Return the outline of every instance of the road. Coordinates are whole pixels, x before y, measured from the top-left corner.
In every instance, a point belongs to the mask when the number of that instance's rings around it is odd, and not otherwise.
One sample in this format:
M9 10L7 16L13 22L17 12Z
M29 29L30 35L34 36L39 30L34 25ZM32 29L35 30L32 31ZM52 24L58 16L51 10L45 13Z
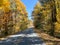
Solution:
M34 29L32 28L30 28L21 32L16 33L18 34L12 35L10 36L1 41L0 40L0 45L45 45L45 44L41 38L40 39L38 35L35 31L34 33Z

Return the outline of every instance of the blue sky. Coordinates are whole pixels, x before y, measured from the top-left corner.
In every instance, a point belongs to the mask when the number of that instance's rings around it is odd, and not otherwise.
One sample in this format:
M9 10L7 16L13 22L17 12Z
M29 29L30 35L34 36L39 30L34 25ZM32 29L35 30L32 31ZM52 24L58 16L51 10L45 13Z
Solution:
M31 14L35 5L37 2L37 0L20 0L25 4L26 8L26 9L28 13L28 18L31 19Z

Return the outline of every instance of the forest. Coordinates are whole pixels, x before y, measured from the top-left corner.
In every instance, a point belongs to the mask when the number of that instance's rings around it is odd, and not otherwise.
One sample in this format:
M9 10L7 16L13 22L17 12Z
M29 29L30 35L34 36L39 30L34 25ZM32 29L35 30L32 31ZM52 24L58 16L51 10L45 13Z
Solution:
M0 0L0 45L60 45L60 0Z
M26 9L26 7L21 0L0 0L0 24L1 22L0 27L0 37L8 35L15 34L17 32L24 30L28 28L29 21L28 17L28 13ZM60 1L58 0L38 0L41 2L37 2L37 4L35 6L33 11L32 12L32 17L33 23L35 28L41 30L39 31L43 31L43 32L55 37L60 37L60 12L59 14L60 10Z
M55 37L59 37L60 39L60 1L58 0L38 0L41 2L38 2L34 8L33 13L32 11L32 16L35 28L41 30L39 31L43 31L43 32Z
M8 35L13 34L20 31L28 28L28 13L27 13L25 5L19 0L0 0L0 37Z

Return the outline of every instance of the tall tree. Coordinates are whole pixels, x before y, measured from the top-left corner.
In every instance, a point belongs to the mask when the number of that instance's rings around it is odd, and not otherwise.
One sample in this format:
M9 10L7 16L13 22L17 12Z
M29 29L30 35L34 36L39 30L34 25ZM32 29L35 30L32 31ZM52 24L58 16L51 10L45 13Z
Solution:
M24 4L19 0L1 0L0 3L1 1L0 6L0 24L1 22L0 27L0 36L5 36L6 35L13 34L22 30L21 28L23 27L23 29L26 29L27 28L28 16L27 17L28 14L26 10L26 8ZM21 27L21 25L22 25L22 26ZM24 26L25 26L25 27L24 28Z
M59 30L60 29L59 27L60 27L60 26L57 27L58 24L59 24L59 16L58 15L60 14L58 13L60 11L59 9L60 9L60 5L59 5L60 3L59 3L59 0L39 0L40 1L40 4L39 4L38 3L36 4L37 6L34 7L34 11L32 12L33 18L34 19L34 24L36 29L38 27L38 29L43 30L49 34L53 36L55 36L55 33L58 38L59 36L57 36L58 34L56 34L56 31L57 31L57 33L60 33L60 32L59 32L60 30ZM40 7L38 7L38 4ZM58 7L59 7L59 8ZM57 23L58 23L58 24ZM57 30L58 30L58 31Z

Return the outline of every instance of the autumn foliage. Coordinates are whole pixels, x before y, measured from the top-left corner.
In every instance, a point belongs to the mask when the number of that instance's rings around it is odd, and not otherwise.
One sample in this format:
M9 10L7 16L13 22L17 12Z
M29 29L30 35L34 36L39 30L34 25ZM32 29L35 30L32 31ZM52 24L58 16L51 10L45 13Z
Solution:
M58 0L40 0L40 2L38 2L34 8L33 12L32 13L33 18L34 22L34 24L35 28L39 29L44 32L48 34L56 37L60 37L60 12L59 14L60 10L60 1Z
M14 34L14 33L18 32L27 28L28 20L28 15L27 17L28 14L26 10L26 8L24 4L19 0L0 0L0 37L5 36L10 34Z

